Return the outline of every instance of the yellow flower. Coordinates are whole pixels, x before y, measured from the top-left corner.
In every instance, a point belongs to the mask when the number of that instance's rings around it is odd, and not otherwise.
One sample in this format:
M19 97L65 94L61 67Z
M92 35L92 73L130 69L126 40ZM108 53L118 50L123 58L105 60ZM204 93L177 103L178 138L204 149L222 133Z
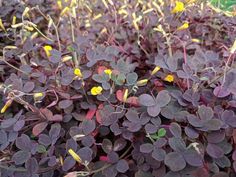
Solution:
M147 84L148 80L149 79L145 79L137 81L137 86L143 86Z
M190 41L197 43L198 43L202 42L198 39L194 38Z
M16 18L17 20L16 16L13 16L12 23L12 25L15 25L16 23Z
M74 74L80 78L84 77L83 76L80 69L79 68L75 68L74 70Z
M72 59L72 56L69 56L67 55L62 58L62 62L66 62Z
M41 92L37 93L34 93L33 97L35 98L33 99L37 99L43 96L43 93Z
M161 68L158 66L156 66L151 73L151 75L153 75L157 73Z
M102 0L102 1L104 5L107 9L109 8L107 3L106 0Z
M185 7L183 2L177 1L176 1L175 6L172 10L171 13L176 14L174 13L183 12L185 9Z
M34 28L30 26L26 26L25 24L24 28L29 31L33 31L34 29Z
M170 74L168 75L163 79L168 82L173 82L174 80L174 76Z
M31 40L35 39L38 35L39 33L38 32L34 32L31 37Z
M230 49L230 53L233 54L236 50L236 38L231 48Z
M23 17L27 15L30 10L29 7L26 7L25 10L24 10L22 15Z
M60 0L58 0L57 3L59 9L62 9L62 1Z
M99 14L94 17L93 16L93 20L96 20L102 17L102 14L101 13Z
M10 99L10 101L9 99L3 107L2 106L1 113L5 113L8 107L10 107L11 103L12 103L12 99Z
M46 45L43 47L45 52L48 58L49 57L51 56L50 52L52 49L53 48L49 45Z
M105 69L104 72L106 74L110 76L108 77L111 77L112 71L111 69Z
M125 91L123 97L123 101L126 102L127 101L128 93L128 89L125 89Z
M0 19L0 28L4 31L6 32L6 30L4 26L1 18Z
M189 29L189 24L190 23L186 22L184 24L177 28L178 31L187 29L188 27Z
M79 163L82 163L82 160L78 154L73 151L75 150L70 149L68 150L69 154L73 157L73 159Z
M63 16L70 10L69 7L65 7L61 12L60 16Z
M64 163L64 161L62 156L59 156L59 160L62 167Z
M91 90L91 94L94 95L100 95L102 92L103 88L100 86L96 86L98 87L93 87Z

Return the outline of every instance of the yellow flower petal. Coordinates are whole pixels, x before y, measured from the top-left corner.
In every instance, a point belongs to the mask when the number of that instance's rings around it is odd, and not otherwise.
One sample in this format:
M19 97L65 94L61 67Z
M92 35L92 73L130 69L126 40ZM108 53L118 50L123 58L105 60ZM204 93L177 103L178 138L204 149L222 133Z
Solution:
M1 18L0 19L0 28L4 31L6 32L6 30L4 26Z
M102 14L101 13L99 14L94 17L93 16L93 20L96 20L102 17Z
M176 1L175 6L172 10L171 13L176 14L174 13L183 12L185 9L185 7L183 2L177 1Z
M16 23L16 16L13 16L12 23L12 25L15 25Z
M100 86L96 86L98 87L93 87L91 90L91 94L95 96L96 95L100 95L102 92L103 88Z
M137 81L137 84L135 85L139 86L143 86L147 84L148 80L149 79L145 79Z
M36 99L37 99L43 96L43 93L41 92L37 93L34 93L33 97Z
M62 1L60 0L58 0L57 3L59 9L62 9Z
M112 70L110 69L105 69L104 72L105 74L109 75L110 79L111 78Z
M61 155L59 158L61 166L63 166L64 162L63 157Z
M174 76L169 74L170 75L168 75L163 79L168 82L173 82L174 80Z
M83 76L80 69L79 68L75 68L74 70L74 74L79 77L82 78Z
M107 9L109 8L107 3L106 0L102 0L102 1L104 5Z
M60 15L61 16L63 16L70 10L69 7L65 7L62 11Z
M201 41L201 40L194 38L190 41L197 43L200 43Z
M67 56L69 55L65 56L62 58L62 62L66 62L72 59L72 56Z
M230 49L230 53L233 54L236 50L236 38L231 48Z
M1 113L5 113L8 107L10 107L10 106L12 102L11 98L10 101L9 99L3 107L2 106Z
M156 66L151 73L151 75L155 75L161 68L158 66Z
M118 14L122 15L122 14L126 15L130 14L124 9L120 9L118 12Z
M178 31L183 30L189 28L189 24L190 23L186 22L184 24L177 28Z
M70 149L68 150L69 154L73 157L73 159L79 163L82 163L82 160L78 154L73 151L75 150Z
M145 14L146 14L151 12L155 9L151 8L146 10L142 13Z
M128 93L128 89L125 89L125 91L123 97L123 101L126 102L127 101Z
M51 56L50 52L52 49L53 48L49 45L46 45L43 47L45 52L48 58L49 57Z
M22 15L23 17L27 15L30 9L28 8L30 7L26 7L25 10L24 10Z
M71 0L70 8L71 7L76 6L77 2L77 0Z
M33 31L34 29L34 28L30 26L26 26L25 24L24 28L29 31Z

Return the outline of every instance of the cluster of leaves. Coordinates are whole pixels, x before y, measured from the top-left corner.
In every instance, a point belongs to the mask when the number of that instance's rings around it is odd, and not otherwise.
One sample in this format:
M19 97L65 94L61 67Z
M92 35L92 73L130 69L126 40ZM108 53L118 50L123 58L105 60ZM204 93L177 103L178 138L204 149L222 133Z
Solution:
M58 176L125 177L129 176L142 177L178 177L182 176L201 177L234 177L236 170L236 111L236 66L235 62L236 40L236 18L219 13L207 5L196 0L170 1L155 0L146 1L134 0L130 1L94 0L58 0L57 2L48 0L35 0L25 1L10 0L0 2L0 37L1 41L0 74L1 83L0 148L0 177L27 177L36 176L49 177Z
M236 4L236 2L233 0L210 0L210 4L211 3L215 6L222 9L222 10L229 11L235 10Z

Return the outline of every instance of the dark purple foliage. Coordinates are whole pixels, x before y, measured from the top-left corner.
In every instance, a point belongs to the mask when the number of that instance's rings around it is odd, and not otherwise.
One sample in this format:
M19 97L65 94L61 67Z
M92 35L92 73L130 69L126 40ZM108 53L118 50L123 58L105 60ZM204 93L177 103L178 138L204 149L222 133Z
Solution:
M234 177L236 172L236 91L235 46L232 47L236 37L236 18L215 12L210 6L197 0L194 4L185 2L185 11L177 13L170 13L176 4L170 1L146 1L134 0L125 2L112 0L78 1L52 1L48 0L12 1L0 1L0 44L1 48L0 65L1 116L0 121L0 177L49 177L60 176L71 177L80 176L103 177L224 177ZM189 28L182 30L178 29L185 21L189 23Z

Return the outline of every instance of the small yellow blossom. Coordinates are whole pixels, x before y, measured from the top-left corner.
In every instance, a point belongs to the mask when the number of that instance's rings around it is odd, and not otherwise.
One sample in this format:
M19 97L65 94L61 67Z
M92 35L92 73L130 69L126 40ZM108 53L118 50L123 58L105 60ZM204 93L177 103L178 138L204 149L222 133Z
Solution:
M30 26L26 26L25 24L24 28L28 31L33 31L34 29L34 28Z
M183 2L177 1L176 1L175 6L172 10L171 13L176 14L174 13L183 12L185 9L185 7Z
M81 70L79 68L75 68L74 70L74 74L80 78L84 77L83 76Z
M85 22L85 27L87 28L91 27L91 25L89 19L86 19Z
M95 96L96 95L100 95L102 92L103 88L100 86L96 86L98 87L93 87L91 90L91 94Z
M71 0L70 7L76 6L77 2L77 0Z
M1 18L0 19L0 28L4 31L6 32L6 30L4 26Z
M194 38L190 41L197 43L198 43L202 42L198 39Z
M60 0L58 0L57 3L59 9L62 9L62 1Z
M39 93L34 93L33 97L35 98L33 99L39 99L37 98L43 97L43 93L41 92L37 92Z
M63 16L70 10L69 7L65 7L62 11L60 15L61 16Z
M64 162L63 157L61 155L59 158L61 166L63 166Z
M189 29L189 24L190 23L186 22L184 24L177 28L178 31L187 29L188 27Z
M163 79L168 82L173 82L174 80L174 76L170 74L168 75Z
M69 154L73 157L73 159L79 163L82 163L82 160L79 155L75 152L73 151L75 150L70 149L68 150Z
M230 49L230 53L233 54L236 50L236 38L231 48Z
M72 56L69 56L67 55L62 58L62 62L66 62L72 59Z
M105 27L101 30L100 34L107 33L107 29Z
M125 91L123 97L123 101L126 102L127 101L128 93L128 89L125 89Z
M143 86L147 84L148 80L149 79L145 79L137 81L137 86Z
M158 66L156 66L151 73L151 75L155 75L161 68Z
M142 13L145 14L146 14L151 12L155 9L151 8L146 10Z
M139 16L137 19L135 12L133 14L132 12L133 22L134 28L137 30L139 30L138 22L141 21L142 17L143 16Z
M9 99L3 107L2 106L1 113L5 113L8 107L10 107L10 106L12 103L12 99L10 99L10 101Z
M50 45L46 45L43 47L45 52L48 58L49 57L51 56L50 50L51 52L52 48Z
M22 16L24 17L24 16L28 15L29 10L30 11L29 7L26 7L24 11L23 12Z
M104 72L105 74L109 75L110 79L111 78L112 70L110 69L105 69Z
M102 17L102 14L101 13L93 17L93 20L96 20Z
M106 0L102 0L102 1L104 5L107 9L109 8L107 3Z
M17 20L16 16L13 16L12 23L12 25L15 25L16 23L16 18Z
M118 14L122 15L123 13L126 17L129 13L124 9L120 9L118 12Z

